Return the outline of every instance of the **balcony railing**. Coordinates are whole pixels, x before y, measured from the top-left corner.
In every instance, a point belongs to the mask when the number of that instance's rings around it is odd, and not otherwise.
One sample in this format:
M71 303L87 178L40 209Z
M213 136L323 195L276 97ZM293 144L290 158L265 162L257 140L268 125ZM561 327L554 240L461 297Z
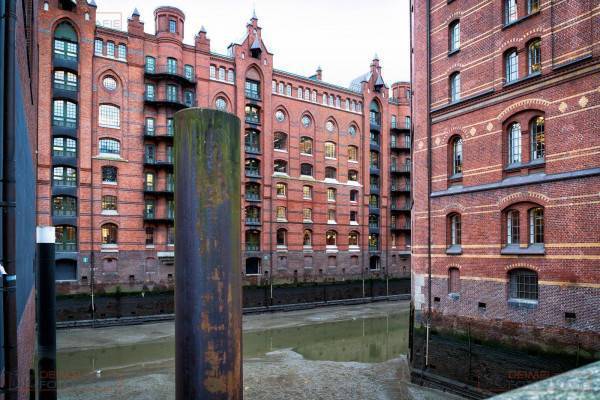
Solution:
M196 99L185 98L185 96L178 95L170 95L168 94L159 96L157 93L151 94L145 91L144 96L144 100L148 102L168 104L175 105L182 108L189 107L195 107L197 103Z
M260 201L260 195L257 193L246 193L245 195L245 199L251 201Z
M61 217L75 217L76 215L76 209L53 209L52 215L54 216Z
M379 229L379 224L377 223L370 223L368 224L369 228L370 229Z
M260 219L261 218L255 217L246 217L245 220L246 224L249 225L259 225L261 224Z
M411 172L411 168L410 164L397 165L393 164L390 166L391 172L410 173Z
M260 245L257 243L246 243L246 251L259 251L260 249Z
M156 65L152 67L146 65L145 70L145 74L150 77L155 76L166 76L178 79L187 83L196 83L196 78L192 69L191 74L186 73L185 66L164 64L162 65Z
M250 90L246 90L245 93L246 98L257 101L260 101L261 99L260 93Z
M258 115L246 115L245 117L245 121L248 123L255 124L260 124L260 119Z
M245 171L245 175L251 177L260 177L260 171L257 169L246 169Z
M396 222L391 224L391 229L402 230L411 230L411 223L409 222Z
M396 184L392 184L391 189L392 191L403 192L410 192L411 188L411 185L409 184L403 184L400 183Z
M407 211L411 210L411 205L407 203L402 204L400 203L392 203L391 205L391 209L394 210L403 211Z
M409 140L392 138L390 143L391 147L391 148L398 149L410 149L410 142Z
M260 147L256 145L247 145L246 143L245 147L245 151L248 153L259 154L260 152Z
M77 243L75 242L57 242L55 246L55 251L58 252L76 252L77 250Z

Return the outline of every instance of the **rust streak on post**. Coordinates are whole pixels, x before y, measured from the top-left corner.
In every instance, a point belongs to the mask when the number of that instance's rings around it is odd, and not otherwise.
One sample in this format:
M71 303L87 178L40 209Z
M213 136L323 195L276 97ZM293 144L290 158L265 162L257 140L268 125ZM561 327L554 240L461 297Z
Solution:
M175 227L177 248L175 257L176 273L175 311L176 317L176 400L201 399L242 399L242 359L241 342L242 332L240 236L241 185L240 178L240 121L235 115L215 110L193 108L175 113L175 171L176 187L175 196L176 208Z

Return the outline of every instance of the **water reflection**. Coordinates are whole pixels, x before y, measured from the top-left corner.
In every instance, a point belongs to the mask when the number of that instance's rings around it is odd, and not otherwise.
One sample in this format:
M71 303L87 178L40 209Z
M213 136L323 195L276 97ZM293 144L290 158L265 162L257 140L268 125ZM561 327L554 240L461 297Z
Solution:
M290 348L309 360L350 361L369 363L382 362L406 353L408 345L408 313L394 313L384 317L347 320L336 322L320 323L290 328L270 329L243 333L243 348L244 358L253 358L260 357L271 351ZM57 355L57 364L61 386L69 381L73 383L95 376L101 371L103 375L109 371L135 374L155 368L174 369L174 337L169 337L161 340L126 346L119 346L77 351L60 351Z

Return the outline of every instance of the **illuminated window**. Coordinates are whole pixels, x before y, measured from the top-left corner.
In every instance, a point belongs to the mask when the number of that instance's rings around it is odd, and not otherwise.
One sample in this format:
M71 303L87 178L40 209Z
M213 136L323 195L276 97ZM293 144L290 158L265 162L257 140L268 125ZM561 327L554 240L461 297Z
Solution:
M544 117L539 116L534 119L531 124L531 131L530 133L532 142L531 145L531 160L543 160L545 156L545 135L544 131L545 121Z

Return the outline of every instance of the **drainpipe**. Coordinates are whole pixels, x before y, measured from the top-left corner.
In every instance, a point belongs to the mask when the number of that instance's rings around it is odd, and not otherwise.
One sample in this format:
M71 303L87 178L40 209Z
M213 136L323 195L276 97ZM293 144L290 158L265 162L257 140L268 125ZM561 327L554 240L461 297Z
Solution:
M432 181L432 152L431 139L432 135L431 128L431 115L430 111L431 105L431 91L430 87L431 67L431 48L430 37L431 19L430 12L431 0L426 0L426 5L427 21L426 25L427 33L427 84L427 171L428 169L427 183L428 187L427 192L427 209L428 243L428 310L427 323L426 327L427 331L425 359L425 368L429 367L429 340L430 336L432 305L431 306L432 282L432 259L431 254L432 248L431 227L432 223L431 218L431 203Z
M2 209L3 213L2 224L2 261L5 271L2 271L3 293L4 353L4 385L3 389L6 400L17 400L18 392L17 311L16 292L16 209L16 162L15 155L16 151L15 136L16 123L15 119L16 109L15 103L16 91L16 0L7 0L5 8L4 57L5 62L4 77L4 112L2 150Z

